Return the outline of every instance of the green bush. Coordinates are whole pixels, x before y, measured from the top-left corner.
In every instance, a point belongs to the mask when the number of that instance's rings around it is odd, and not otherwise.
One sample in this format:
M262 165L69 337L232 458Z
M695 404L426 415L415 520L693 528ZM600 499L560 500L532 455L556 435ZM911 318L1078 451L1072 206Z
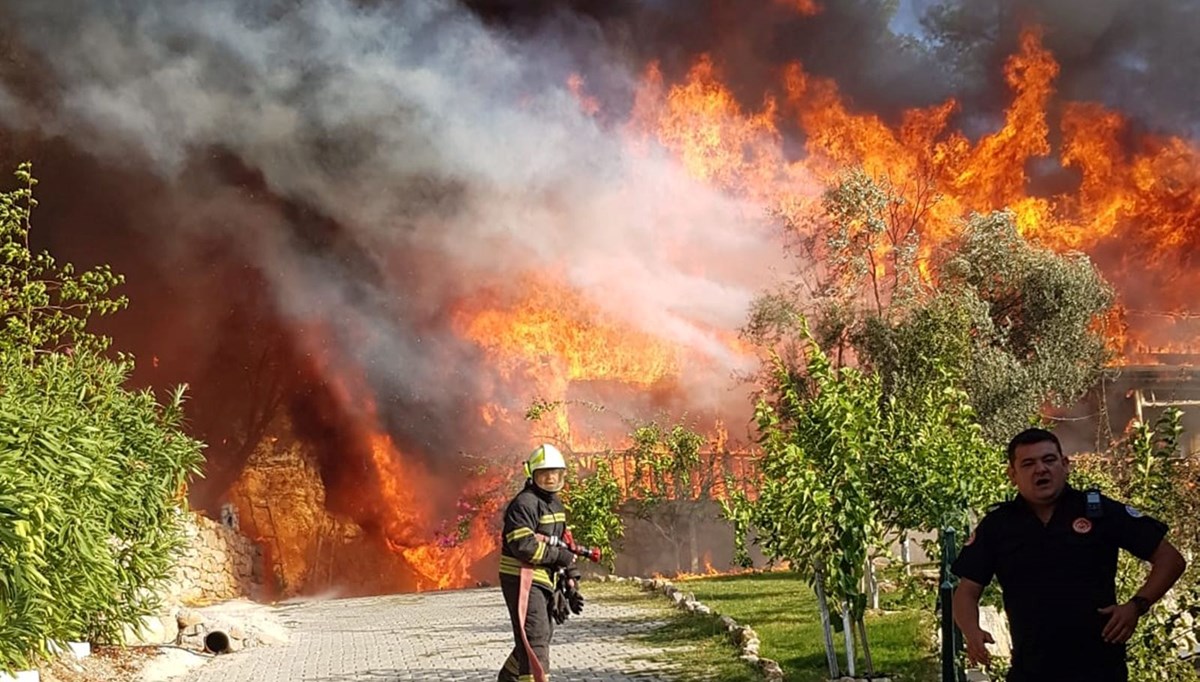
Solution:
M46 652L46 641L116 640L125 624L133 624L156 607L156 588L169 576L174 554L182 542L182 510L187 479L200 471L202 444L181 432L183 388L176 390L164 406L148 391L130 391L123 387L134 365L129 357L107 358L108 340L86 331L90 315L111 313L124 305L124 299L108 296L109 289L122 281L105 267L79 274L69 265L58 266L47 253L34 254L28 249L29 217L36 204L28 165L17 172L22 188L0 195L0 409L0 671L27 668Z
M1200 679L1192 664L1180 658L1180 651L1193 649L1200 633L1196 624L1200 619L1200 542L1200 459L1181 456L1180 441L1182 412L1169 407L1153 424L1135 422L1121 440L1104 455L1074 459L1073 478L1080 487L1096 485L1110 496L1124 501L1166 523L1171 529L1168 538L1187 557L1191 557L1188 568L1164 601L1144 616L1129 643L1130 682L1181 682ZM1123 552L1118 569L1118 600L1123 601L1132 596L1145 580L1147 569L1144 563Z
M574 538L581 544L602 549L603 562L611 571L614 567L615 553L624 534L624 522L620 515L619 510L623 499L620 486L607 461L602 459L596 462L595 470L589 473L581 472L578 467L573 465L569 468L567 485L563 496Z

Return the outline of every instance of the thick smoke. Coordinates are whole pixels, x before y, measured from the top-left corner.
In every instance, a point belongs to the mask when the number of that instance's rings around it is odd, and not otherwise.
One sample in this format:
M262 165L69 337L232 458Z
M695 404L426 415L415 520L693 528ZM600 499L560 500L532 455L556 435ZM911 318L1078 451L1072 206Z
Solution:
M737 328L753 295L770 282L781 255L761 210L694 183L662 152L627 145L623 129L587 115L567 86L568 75L585 68L602 87L632 90L637 72L599 40L566 43L561 29L522 42L448 1L365 5L336 0L260 3L226 1L161 4L87 1L19 4L7 10L29 68L41 70L53 95L38 109L9 82L0 84L0 105L7 125L46 141L64 142L103 169L98 175L134 177L154 192L112 201L130 207L120 218L144 225L158 279L174 279L161 319L138 330L154 336L137 345L168 357L173 343L209 361L193 364L190 379L218 410L245 391L234 379L205 390L223 370L251 376L258 362L293 364L318 378L348 359L370 384L383 418L406 450L437 455L482 447L472 435L480 396L519 412L534 396L534 386L502 395L479 350L454 333L453 305L481 291L509 292L530 274L564 282L598 308L705 361L687 368L685 407L713 408L729 398L730 373L742 363L713 332ZM85 240L80 226L58 224L60 238ZM117 345L134 335L117 321ZM238 328L231 337L216 334L217 323ZM314 416L310 400L292 419ZM589 23L571 21L585 36Z
M1200 64L1200 49L1193 37L1200 28L1200 5L1190 0L899 0L891 4L872 0L818 0L821 11L812 17L799 15L788 0L677 0L538 2L506 2L502 0L469 0L482 15L502 20L519 31L532 24L559 23L564 13L585 14L600 25L610 43L623 45L638 63L659 60L669 75L683 73L700 53L712 54L739 96L750 106L761 104L763 93L776 85L780 65L799 60L808 72L833 79L856 106L894 118L905 108L925 106L953 97L960 99L967 119L979 118L983 127L1006 105L1009 92L1003 81L1002 64L1016 50L1020 30L1037 24L1045 30L1045 41L1063 67L1057 85L1067 99L1100 102L1123 112L1150 129L1173 134L1196 134L1200 97L1192 83L1195 65Z
M875 0L822 0L816 16L802 16L785 0L466 1L218 0L172 3L125 0L17 1L0 5L0 163L36 160L44 180L39 227L47 246L81 264L109 261L129 274L133 306L111 326L119 346L138 351L145 381L186 380L195 385L197 422L212 444L211 458L239 463L246 453L231 454L255 429L231 434L232 413L263 402L254 376L282 374L291 417L314 440L338 441L338 430L321 421L332 410L366 409L366 404L328 406L331 368L347 362L368 381L381 416L406 452L433 454L481 449L489 435L474 412L482 397L518 411L535 396L498 378L479 349L456 333L454 309L484 291L503 297L538 273L565 283L600 309L691 354L673 406L699 411L731 400L729 375L740 363L713 332L738 328L753 294L777 279L781 250L761 208L695 183L665 153L629 143L623 125L642 69L656 60L670 82L707 52L746 107L757 110L788 62L800 60L811 74L834 78L853 105L894 119L903 109L959 97L968 131L989 131L1008 96L1000 68L1024 26L1038 22L1063 69L1057 85L1067 99L1100 101L1131 115L1144 129L1194 134L1200 94L1190 85L1200 10L1189 0L910 0L896 16ZM566 82L576 72L603 106L595 116L586 113ZM145 374L150 356L161 356L164 374ZM800 131L789 131L789 149L800 150Z
M1188 0L960 0L914 0L923 17L926 36L945 63L973 77L961 85L975 101L990 102L989 93L1002 92L999 65L1014 48L1020 29L1035 24L1044 28L1046 43L1063 67L1058 88L1068 100L1100 102L1122 112L1152 131L1193 136L1199 132L1197 115L1200 96L1192 85L1194 68L1200 61L1200 49L1192 37L1200 27L1200 6Z

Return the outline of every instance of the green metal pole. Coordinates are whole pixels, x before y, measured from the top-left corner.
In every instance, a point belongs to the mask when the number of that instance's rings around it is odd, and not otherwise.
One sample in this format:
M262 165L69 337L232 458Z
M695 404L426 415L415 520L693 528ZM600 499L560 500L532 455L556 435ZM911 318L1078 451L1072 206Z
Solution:
M950 567L955 557L956 545L955 539L956 531L951 526L942 531L942 558L940 564L940 582L939 597L941 612L941 634L942 682L958 682L956 653L957 647L955 627L953 619L952 605L953 585Z

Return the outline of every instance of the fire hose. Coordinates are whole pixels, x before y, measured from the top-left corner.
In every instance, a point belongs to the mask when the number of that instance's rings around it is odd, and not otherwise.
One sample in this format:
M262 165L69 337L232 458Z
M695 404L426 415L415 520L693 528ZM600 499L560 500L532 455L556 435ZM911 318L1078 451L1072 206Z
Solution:
M581 545L575 543L570 531L568 529L561 538L555 537L551 537L547 538L547 543L551 546L559 546L564 548L575 556L587 559L594 563L599 563L602 558L602 550L598 548Z
M536 682L546 682L548 678L544 669L529 643L525 629L525 623L528 611L529 592L532 587L533 566L523 563L520 573L520 583L517 612L520 626L520 635L529 662L530 670ZM601 560L602 554L600 549L576 544L569 530L561 537L536 534L536 538L550 546L559 547L578 557L582 557L597 563Z

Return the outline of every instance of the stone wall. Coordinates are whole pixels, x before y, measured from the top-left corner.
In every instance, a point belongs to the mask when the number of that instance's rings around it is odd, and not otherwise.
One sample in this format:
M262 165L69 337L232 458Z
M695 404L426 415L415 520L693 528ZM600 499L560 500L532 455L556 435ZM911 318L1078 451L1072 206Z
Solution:
M169 583L164 596L169 604L192 605L242 597L256 597L260 590L262 557L259 548L236 529L236 519L231 517L231 525L226 525L197 514L189 514L185 526L187 542L177 562L176 575Z

